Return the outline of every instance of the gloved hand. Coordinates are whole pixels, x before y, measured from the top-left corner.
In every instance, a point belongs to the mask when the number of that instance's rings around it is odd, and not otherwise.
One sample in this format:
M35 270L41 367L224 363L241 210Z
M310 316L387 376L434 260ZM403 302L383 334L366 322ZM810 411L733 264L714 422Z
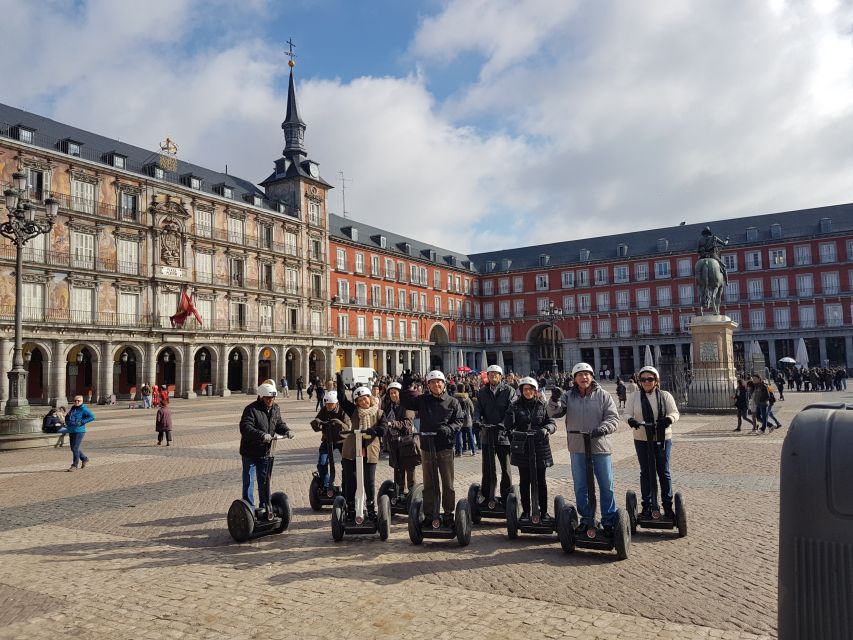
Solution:
M288 429L282 434L284 438L291 439L294 437L292 432Z
M271 442L273 438L272 434L266 433L263 436L263 442L267 444Z
M591 437L595 438L599 438L607 435L608 431L605 427L599 426L590 432Z
M634 417L630 417L627 421L627 422L631 428L635 429L639 429L640 425L640 424Z
M562 395L563 391L560 387L554 387L551 391L551 399L554 403L559 402Z
M535 439L539 442L544 442L547 438L550 432L547 428L542 427L538 429L536 435Z
M362 435L362 439L365 440L369 440L373 438L375 434L372 429L362 429L360 431Z
M317 432L321 431L323 424L321 421L315 418L310 423L310 425L315 432Z
M437 432L446 442L450 442L453 436L453 429L449 426L443 425L437 428Z
M472 427L475 429L482 429L483 425L484 424L480 421L477 421L473 423Z
M329 425L333 428L336 429L340 429L344 427L345 426L343 422L336 418L334 418L329 421Z
M658 419L657 424L660 428L665 429L673 424L672 418L668 416L663 417Z
M402 375L402 380L401 385L403 390L407 390L411 388L413 380L413 378L411 370L405 370Z

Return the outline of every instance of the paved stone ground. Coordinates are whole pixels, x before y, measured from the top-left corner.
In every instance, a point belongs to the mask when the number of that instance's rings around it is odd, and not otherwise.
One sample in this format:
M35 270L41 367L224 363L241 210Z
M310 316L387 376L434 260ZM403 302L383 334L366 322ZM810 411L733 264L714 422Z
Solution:
M175 444L156 447L153 411L93 407L97 418L83 443L92 463L84 470L65 474L71 456L68 448L0 453L0 638L51 638L61 634L82 638L258 638L290 632L297 638L362 637L494 638L539 635L549 638L763 638L775 636L779 456L785 429L767 435L735 434L731 417L685 416L677 425L672 467L676 485L688 504L690 532L685 540L668 533L640 533L634 537L629 560L618 563L613 555L591 552L563 554L555 537L524 537L511 543L498 523L476 527L470 546L462 550L453 541L411 546L403 517L396 516L388 542L372 537L348 538L337 544L331 540L328 509L316 514L308 508L307 489L316 460L317 435L308 428L314 402L283 399L284 413L297 435L279 449L273 489L286 490L294 507L294 521L289 531L238 546L230 540L224 514L240 490L237 418L248 397L173 402ZM628 488L638 489L638 470L629 429L624 425L615 438L614 460L620 504ZM556 465L549 473L550 495L573 496L564 440L554 439ZM479 477L480 456L457 459L457 498ZM792 394L776 410L785 425L807 403L821 400L820 394ZM385 459L380 464L377 483L391 474ZM828 400L852 400L847 392L822 396Z

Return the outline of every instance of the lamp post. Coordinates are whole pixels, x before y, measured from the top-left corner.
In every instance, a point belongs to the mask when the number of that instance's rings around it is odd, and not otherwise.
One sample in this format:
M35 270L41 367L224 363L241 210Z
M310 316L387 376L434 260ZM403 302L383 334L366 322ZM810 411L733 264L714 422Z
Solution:
M16 288L15 311L15 341L12 370L7 373L9 380L9 396L5 409L5 415L24 417L29 415L29 406L26 396L26 386L27 372L24 366L22 347L22 306L23 298L22 289L23 249L28 241L40 235L49 233L53 226L60 202L50 197L45 202L46 220L35 220L35 208L23 194L27 187L28 176L22 172L14 172L13 177L13 187L4 191L5 205L8 211L8 220L0 225L0 235L9 239L16 245L16 260L15 283Z
M553 301L551 301L547 310L542 311L540 314L541 319L549 323L551 329L552 349L553 362L552 367L552 372L555 378L559 374L557 361L556 342L556 324L562 319L563 315L562 309L556 307Z

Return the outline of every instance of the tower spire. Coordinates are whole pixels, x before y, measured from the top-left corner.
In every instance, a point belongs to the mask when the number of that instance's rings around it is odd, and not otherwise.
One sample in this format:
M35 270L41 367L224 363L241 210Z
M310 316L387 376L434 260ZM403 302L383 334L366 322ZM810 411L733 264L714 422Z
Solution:
M304 133L307 125L299 118L293 70L295 66L294 59L297 55L293 52L294 44L290 38L287 42L289 49L285 53L289 58L288 65L290 69L286 116L281 125L285 139L285 148L282 155L289 158L306 155L306 150L304 144Z

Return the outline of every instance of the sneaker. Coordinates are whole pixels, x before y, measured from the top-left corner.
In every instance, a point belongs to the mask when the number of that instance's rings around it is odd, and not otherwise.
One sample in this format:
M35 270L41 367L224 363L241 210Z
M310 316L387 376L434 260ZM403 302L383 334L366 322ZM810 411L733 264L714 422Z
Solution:
M67 469L67 472L72 472L77 470L77 467L73 465Z
M738 427L733 430L735 432L740 432L742 429L739 427Z
M85 461L81 461L81 469L86 467L88 462L88 460L83 460Z
M521 514L520 519L522 520L526 520L530 518L530 514L528 512L524 511Z
M452 528L454 524L454 514L444 514L442 517L442 526Z
M588 528L586 523L582 522L580 522L575 531L575 534L580 536L581 535L585 536Z
M603 526L603 534L606 539L611 540L614 538L614 527L612 526L607 525Z
M672 506L664 506L664 516L668 519L675 519L675 514L673 509Z
M641 512L640 517L644 519L651 519L652 515L652 509L649 507L644 507Z
M455 457L461 457L461 452L455 452Z
M470 455L472 456L476 456L476 450L472 449Z
M551 516L546 512L542 512L540 516L540 521L543 523L547 523L551 521Z

